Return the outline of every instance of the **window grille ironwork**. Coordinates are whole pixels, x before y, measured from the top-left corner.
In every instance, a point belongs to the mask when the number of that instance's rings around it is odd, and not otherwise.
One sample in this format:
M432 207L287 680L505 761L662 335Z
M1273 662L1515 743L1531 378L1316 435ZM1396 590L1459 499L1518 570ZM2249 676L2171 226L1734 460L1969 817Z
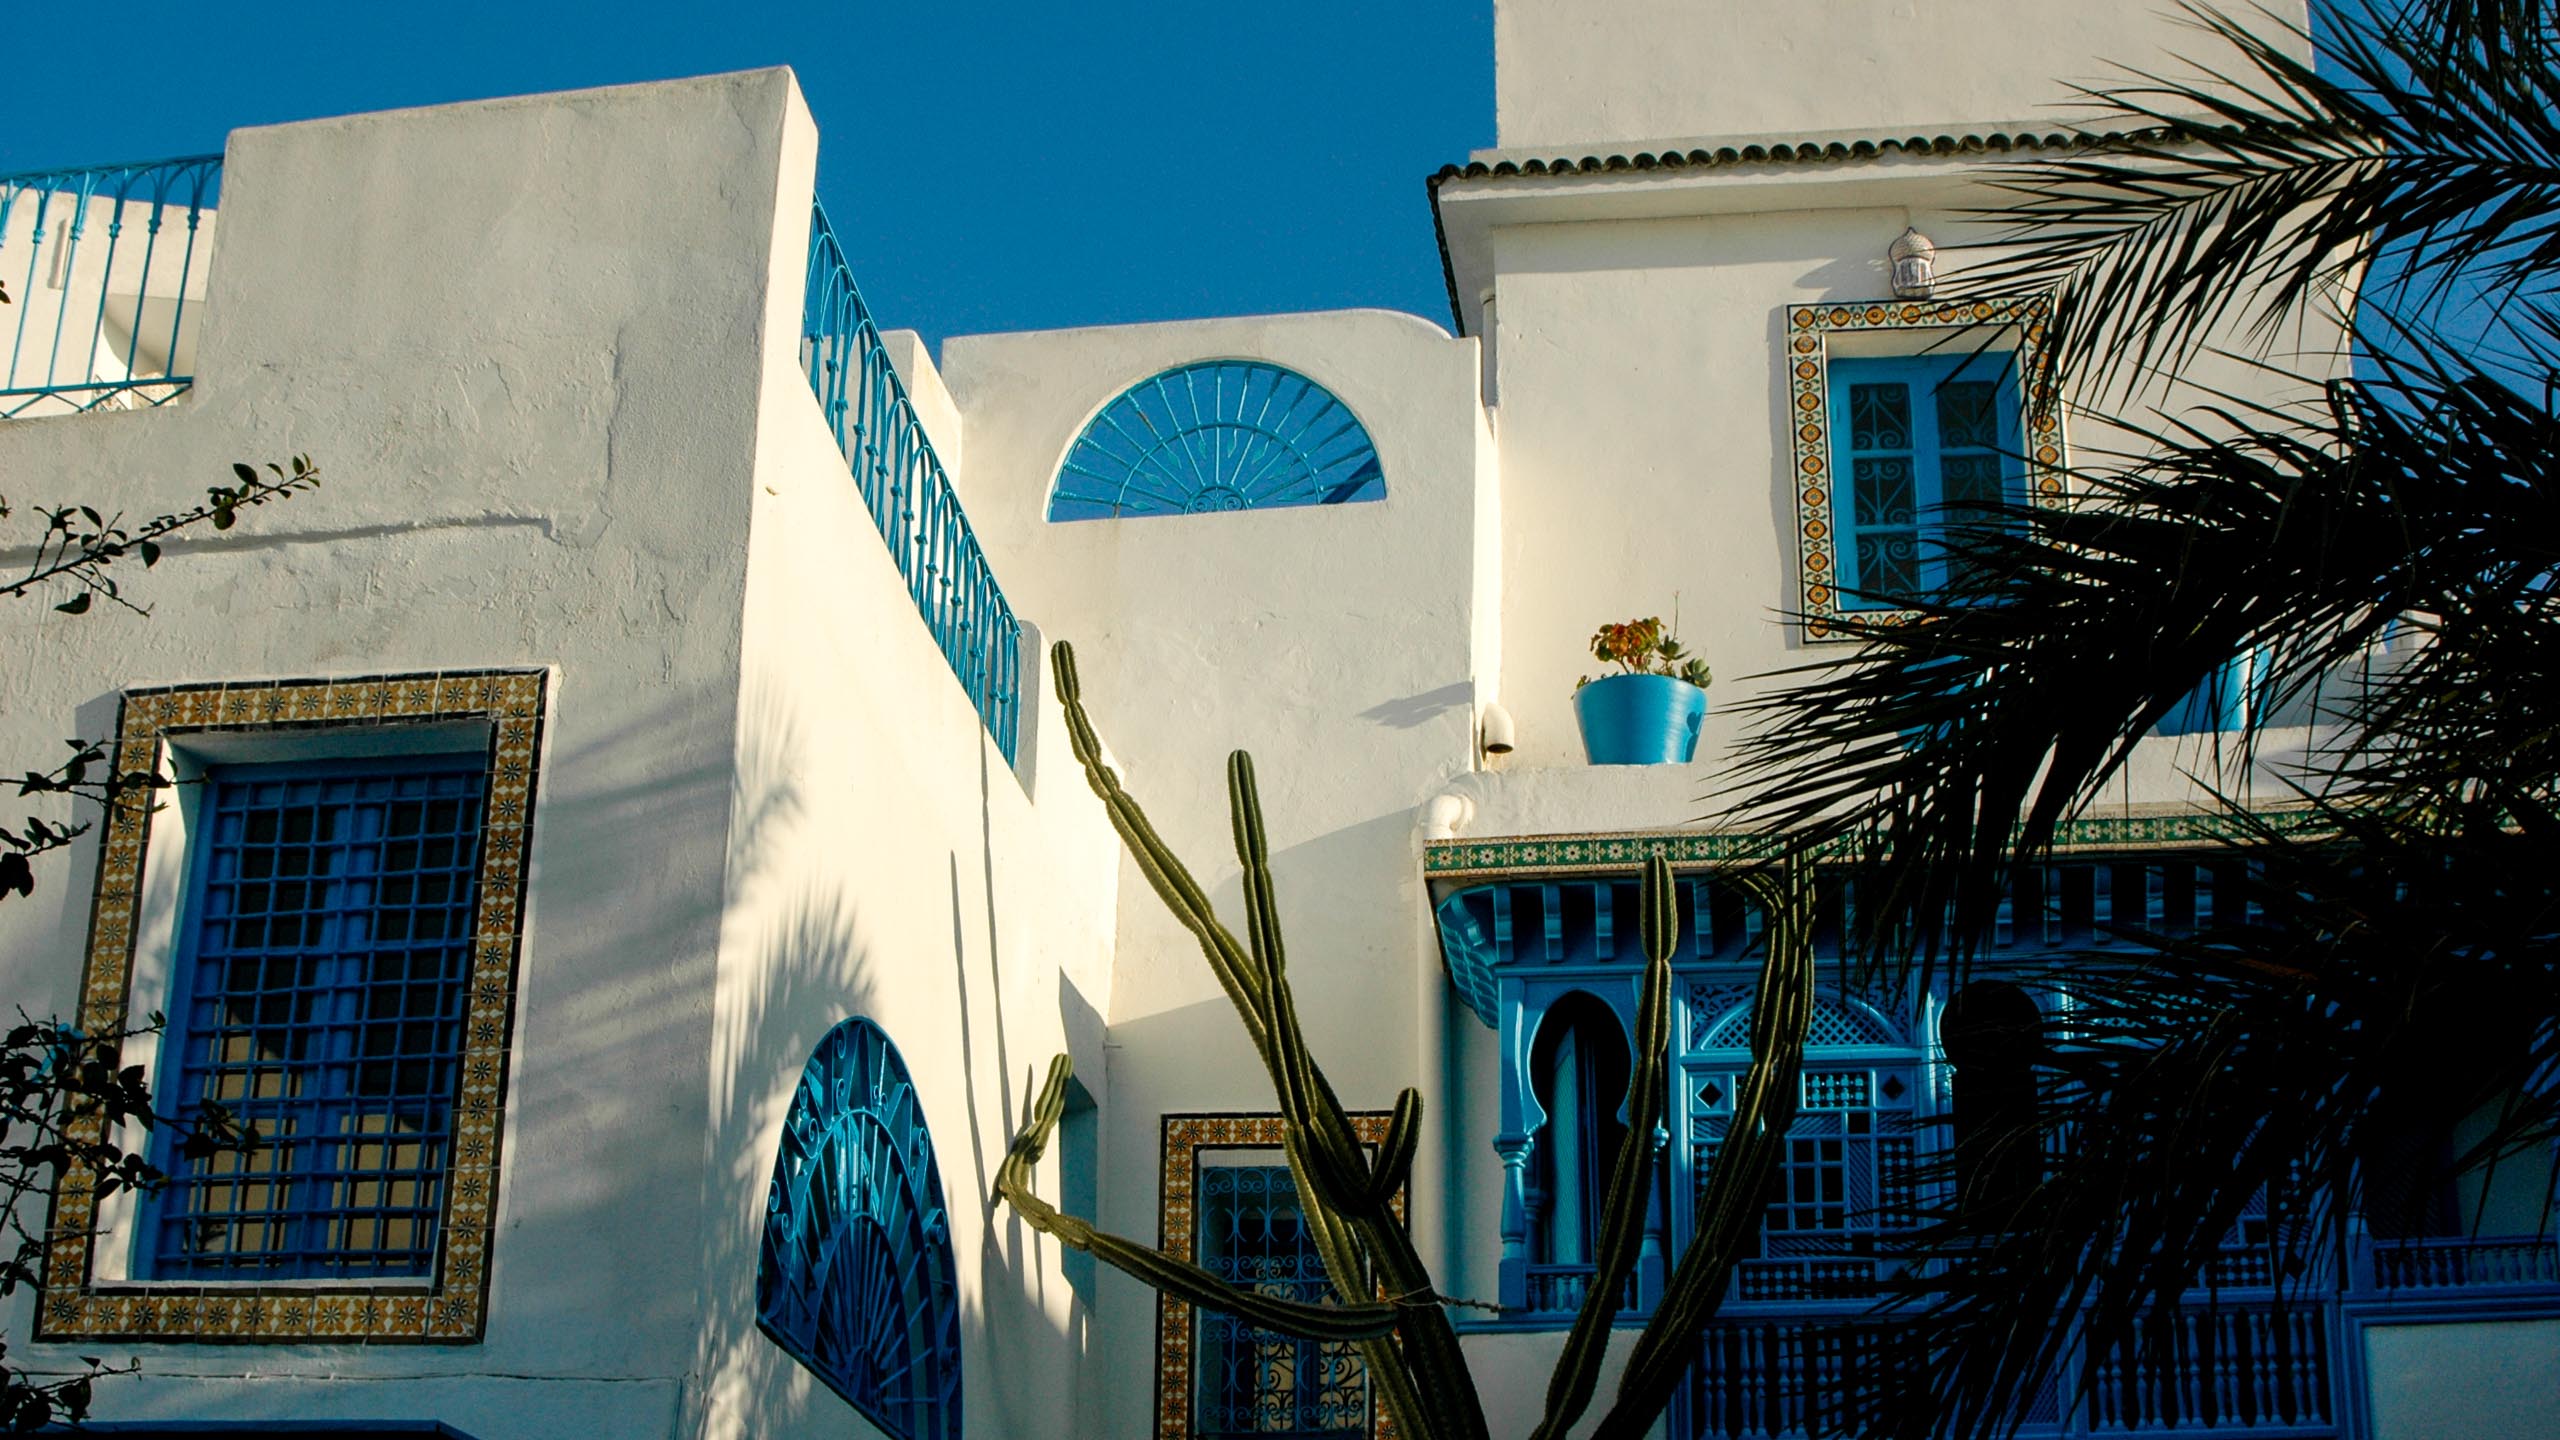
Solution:
M931 1138L908 1071L890 1038L873 1022L857 1016L836 1025L812 1052L787 1114L769 1193L757 1278L758 1326L784 1350L885 1431L904 1440L956 1440L961 1433L961 1354L958 1293L948 1217Z
M1193 1434L1203 1440L1254 1437L1366 1436L1371 1428L1366 1373L1350 1343L1303 1341L1261 1330L1227 1314L1196 1311L1195 1373L1198 1387ZM1198 1252L1202 1266L1230 1282L1275 1296L1319 1303L1331 1295L1325 1267L1308 1230L1286 1165L1203 1165L1199 1179Z
M1376 449L1364 426L1332 391L1292 369L1261 361L1215 360L1169 369L1129 387L1097 413L1072 445L1057 475L1047 518L1058 521L1201 513L1383 500L1386 488Z
M184 1161L164 1146L160 1162L173 1178L148 1206L142 1270L152 1278L242 1279L425 1276L435 1265L459 1076L487 762L476 754L318 765L221 767L210 774L184 911L168 1049L178 1103L218 1102L258 1128L258 1148Z
M0 310L0 340L7 360L0 370L0 419L162 405L192 387L196 327L211 250L210 222L218 197L223 157L207 156L0 176L0 275L14 303Z

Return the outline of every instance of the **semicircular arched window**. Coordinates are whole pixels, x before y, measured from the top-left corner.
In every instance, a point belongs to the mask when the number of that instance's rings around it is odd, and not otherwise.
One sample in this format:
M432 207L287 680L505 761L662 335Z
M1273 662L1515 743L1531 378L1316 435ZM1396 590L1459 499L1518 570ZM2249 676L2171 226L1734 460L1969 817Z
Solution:
M1369 432L1336 395L1302 374L1267 362L1218 359L1167 370L1128 388L1095 415L1070 449L1057 477L1047 518L1054 521L1227 511L1381 500L1386 486Z
M957 1440L961 1433L959 1305L949 1223L931 1140L905 1064L882 1029L857 1016L837 1025L812 1052L788 1112L773 1174L757 1279L758 1322L768 1336L889 1434L909 1440Z

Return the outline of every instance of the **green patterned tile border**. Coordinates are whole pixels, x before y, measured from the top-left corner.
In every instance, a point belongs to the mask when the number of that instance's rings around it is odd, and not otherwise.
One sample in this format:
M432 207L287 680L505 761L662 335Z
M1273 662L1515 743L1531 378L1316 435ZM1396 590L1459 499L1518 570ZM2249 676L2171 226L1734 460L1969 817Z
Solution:
M1762 833L1727 831L1642 831L1436 840L1425 845L1424 871L1426 878L1493 877L1523 874L1578 874L1634 871L1646 859L1660 854L1676 867L1700 867L1743 862L1768 856L1775 848L1773 838ZM2310 828L2315 812L2298 808L2239 813L2219 812L2091 817L2064 823L2054 849L2056 853L2123 852L2204 847L2246 839L2258 825L2291 831Z

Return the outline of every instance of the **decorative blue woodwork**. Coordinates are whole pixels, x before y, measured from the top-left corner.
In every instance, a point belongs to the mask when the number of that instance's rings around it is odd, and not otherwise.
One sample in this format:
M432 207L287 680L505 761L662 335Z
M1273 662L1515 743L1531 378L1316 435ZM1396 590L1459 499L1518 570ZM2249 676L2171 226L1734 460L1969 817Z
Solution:
M1086 425L1060 467L1047 518L1054 521L1226 511L1380 500L1386 489L1375 448L1363 425L1335 395L1303 374L1266 362L1218 359L1165 371L1133 385L1109 403Z
M1619 1118L1625 1109L1631 1069L1626 1032L1609 1006L1578 992L1547 1008L1531 1050L1531 1104L1544 1118L1531 1132L1533 1168L1528 1203L1534 1262L1531 1306L1537 1306L1538 1275L1552 1283L1568 1268L1591 1274L1610 1169L1625 1129Z
M905 1440L955 1440L961 1433L959 1298L946 1209L931 1139L905 1064L884 1031L858 1016L838 1024L815 1048L793 1098L777 1155L756 1282L758 1324L774 1341L882 1429Z
M1802 1435L1847 1373L1847 1351L1874 1334L1857 1326L1896 1278L1881 1252L1921 1207L1950 1198L1921 1193L1924 1157L1964 1143L1954 1084L1970 1061L1957 1057L1937 997L1849 986L1842 947L1859 903L1851 884L1829 879L1817 888L1815 951L1823 961L1798 1112L1756 1249L1739 1261L1731 1290L1672 1406L1668 1433L1679 1438ZM2426 1319L2560 1317L2560 1245L2549 1234L2389 1240L2351 1231L2340 1291L2329 1258L2282 1251L2287 1228L2261 1194L2243 1208L2198 1289L2162 1320L2163 1349L2133 1356L2069 1334L2059 1384L2021 1431L2033 1437L2121 1433L2238 1434L2296 1440L2356 1433L2360 1326ZM1590 1266L1554 1261L1544 1176L1561 1158L1540 1153L1558 1132L1541 1074L1541 1029L1586 998L1631 1025L1641 956L1633 941L1637 880L1583 876L1477 882L1443 896L1435 914L1453 987L1499 1037L1496 1151L1503 1183L1497 1293L1505 1317L1465 1329L1560 1330L1572 1321L1590 1282ZM1649 1208L1645 1250L1624 1301L1629 1316L1644 1314L1660 1293L1661 1258L1688 1243L1700 1183L1724 1134L1747 1057L1748 1013L1765 921L1736 887L1710 871L1678 877L1671 1106L1663 1164L1670 1205ZM2016 873L1984 955L2030 968L2055 954L2192 932L2229 905L2249 862L2224 855L2139 854L2058 860ZM2043 1007L2056 998L2022 990L2015 999Z
M218 200L220 155L0 176L0 281L14 302L0 311L8 362L0 371L0 418L161 405L191 387L194 356L193 292L201 292L210 243L202 227Z
M1020 717L1021 627L995 578L854 282L852 271L822 209L813 208L802 339L805 371L853 477L921 616L999 748L1009 761L1016 758Z
M146 1204L140 1271L149 1278L258 1279L424 1276L434 1271L459 1085L486 759L475 753L368 761L220 767L209 774L180 924L173 1017L164 1048L176 1110L213 1100L256 1126L265 1143L253 1151L186 1160L163 1138L157 1160L173 1179Z
M2004 352L1951 351L1931 355L1831 359L1829 376L1831 412L1834 416L1832 472L1844 492L1835 509L1841 604L1845 609L1887 609L1950 584L1961 561L1938 542L1946 527L1967 521L1962 507L2025 500L2024 448L2015 366Z
M2374 1292L2487 1294L2510 1290L2538 1292L2548 1300L2560 1301L2560 1242L2548 1233L2534 1237L2455 1237L2370 1242L2360 1273L2362 1288Z
M1302 1341L1258 1329L1232 1316L1203 1309L1195 1312L1194 1370L1198 1387L1192 1435L1202 1440L1248 1437L1365 1436L1371 1427L1365 1372L1351 1343ZM1287 1166L1211 1166L1200 1169L1198 1253L1202 1266L1230 1282L1267 1294L1317 1303L1332 1298L1325 1268L1306 1225Z
M1808 1025L1808 1045L1814 1047L1873 1046L1906 1047L1912 1044L1907 1028L1865 1002L1830 994L1817 996ZM1736 985L1716 997L1730 1006L1712 1015L1701 1006L1692 1010L1692 1050L1748 1050L1750 989ZM1710 992L1702 990L1692 992L1703 1002Z
M1842 1065L1826 1056L1811 1057L1802 1078L1802 1108L1789 1130L1787 1149L1768 1205L1757 1254L1738 1262L1731 1295L1737 1302L1858 1300L1873 1298L1889 1271L1874 1255L1878 1239L1914 1223L1918 1197L1915 1177L1920 1113L1925 1096L1915 1052L1894 1063ZM1690 1155L1685 1202L1700 1200L1713 1154L1727 1136L1743 1066L1688 1066L1679 1071L1687 1102ZM1678 1229L1685 1231L1691 1208L1678 1204Z

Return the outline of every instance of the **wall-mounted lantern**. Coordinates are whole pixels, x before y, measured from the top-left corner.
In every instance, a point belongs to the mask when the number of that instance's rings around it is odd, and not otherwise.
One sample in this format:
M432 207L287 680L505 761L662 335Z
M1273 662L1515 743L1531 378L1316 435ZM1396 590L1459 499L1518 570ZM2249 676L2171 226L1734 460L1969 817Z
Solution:
M1898 299L1928 299L1934 295L1936 284L1934 265L1935 245L1915 227L1908 227L1888 248L1892 289Z

